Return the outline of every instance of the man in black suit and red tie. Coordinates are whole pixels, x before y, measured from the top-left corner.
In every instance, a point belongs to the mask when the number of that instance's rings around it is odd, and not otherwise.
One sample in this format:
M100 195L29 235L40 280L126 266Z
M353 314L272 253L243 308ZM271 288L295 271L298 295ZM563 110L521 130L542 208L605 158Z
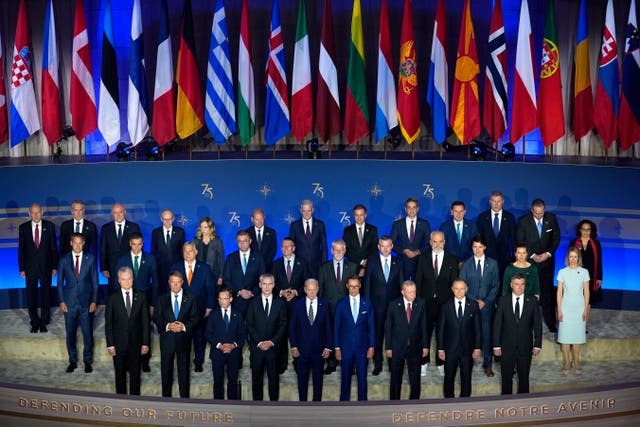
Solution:
M190 386L190 369L191 335L194 328L199 321L198 304L195 296L183 288L184 278L179 271L170 272L169 281L170 292L159 297L153 319L160 335L162 397L171 397L172 393L174 362L177 358L177 366L179 393L181 398L189 398Z
M493 327L493 353L501 359L502 394L512 394L514 368L516 368L518 379L518 393L529 393L529 375L532 357L538 355L541 349L542 341L542 323L537 297L525 295L525 278L521 273L517 273L512 277L510 285L512 290L511 294L501 299L496 310Z
M478 304L475 300L466 297L467 285L463 279L455 279L452 285L453 298L444 304L441 308L437 336L438 357L445 361L444 368L445 374L443 387L445 399L454 397L454 381L458 367L460 367L461 397L467 397L471 395L471 383L473 360L481 356L482 338L480 312Z
M299 256L307 262L312 277L317 277L319 266L323 263L327 261L327 247L326 230L324 222L314 217L314 210L313 203L309 200L302 200L300 208L301 218L291 223L289 232L289 236L294 240L298 256Z
M477 221L478 233L482 235L485 239L487 244L486 251L486 255L498 262L499 270L499 277L502 279L505 270L508 264L513 261L515 248L516 232L516 223L515 216L511 213L503 209L504 199L502 192L498 191L493 191L490 196L489 203L490 209L479 214Z
M169 209L164 209L161 213L162 226L156 228L152 230L151 239L151 254L153 254L156 260L159 286L158 293L162 294L168 291L168 279L170 271L170 267L175 263L181 261L182 253L182 247L185 242L185 233L183 228L174 226L174 213Z
M30 221L25 222L19 226L18 266L21 277L26 281L27 300L31 329L31 333L48 332L47 326L50 320L50 300L52 276L55 276L57 272L58 256L55 226L52 222L42 219L42 208L40 204L34 202L29 208ZM38 282L40 285L42 304L39 315L38 310L39 289Z
M378 230L376 226L366 223L367 211L366 207L361 204L356 204L353 209L353 215L354 223L346 227L343 231L343 239L346 244L346 258L359 266L359 276L363 277L365 273L365 269L369 258L377 254L378 237Z
M560 229L555 215L545 211L545 202L540 199L535 199L531 205L531 211L519 219L516 234L517 245L526 245L528 253L528 259L535 264L538 272L540 287L540 302L542 309L543 318L550 332L557 333L556 307L557 303L554 283L555 263L554 254L560 244Z
M100 269L103 275L108 279L109 283L108 290L110 295L118 291L119 287L117 281L116 273L117 271L116 266L117 262L121 256L129 251L129 242L131 234L136 232L141 234L138 224L131 222L126 219L126 211L124 207L121 203L116 203L112 206L111 213L113 220L103 225L100 234Z
M418 200L414 198L408 198L405 202L405 207L406 217L398 220L393 223L391 233L395 251L403 262L403 271L405 280L414 280L416 272L418 256L428 248L428 241L431 231L430 223L425 219L419 218L418 213L419 209Z
M145 354L149 351L150 341L150 328L148 304L144 293L133 289L133 271L127 267L123 267L115 274L120 287L118 291L111 294L108 299L105 311L105 334L107 349L113 359L115 375L116 394L127 394L126 375L129 371L129 395L140 395L141 377L141 361L140 356Z
M253 210L251 220L253 225L246 229L251 239L251 250L262 255L266 271L270 271L277 251L277 237L275 229L272 228L265 225L265 212L261 209L258 208Z
M71 211L73 218L65 221L61 224L60 233L60 247L59 254L61 256L71 251L71 237L73 233L81 233L84 237L84 246L82 251L85 253L90 253L95 256L97 261L98 253L98 237L96 225L92 222L85 218L85 210L84 203L80 200L74 200L71 205Z

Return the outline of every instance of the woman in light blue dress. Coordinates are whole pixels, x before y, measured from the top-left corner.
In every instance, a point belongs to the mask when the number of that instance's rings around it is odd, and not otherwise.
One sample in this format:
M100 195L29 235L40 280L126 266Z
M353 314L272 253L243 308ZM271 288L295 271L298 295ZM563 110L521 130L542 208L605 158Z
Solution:
M589 288L590 278L588 270L581 266L581 255L580 250L573 246L568 249L565 261L566 267L559 271L557 277L557 295L558 319L559 323L557 341L561 344L563 356L563 374L568 375L572 369L570 351L573 357L573 369L576 374L582 374L582 369L580 363L580 348L586 341L586 323L589 313Z

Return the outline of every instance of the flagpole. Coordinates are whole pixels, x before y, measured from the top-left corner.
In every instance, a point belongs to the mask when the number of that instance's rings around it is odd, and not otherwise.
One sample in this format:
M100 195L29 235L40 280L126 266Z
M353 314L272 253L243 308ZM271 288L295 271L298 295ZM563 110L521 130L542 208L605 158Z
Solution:
M329 159L333 158L332 157L332 150L331 139L329 139L328 145L328 149Z
M439 145L440 160L444 159L443 158L443 147L441 142Z
M580 159L581 140L581 139L577 141L577 148L576 159Z
M221 148L219 144L216 144L217 148L217 155L219 161L221 158Z
M107 143L106 156L106 161L110 161L110 148L108 144Z
M246 159L248 159L248 145L244 147L245 160Z
M189 160L192 160L192 141L193 135L189 136Z
M276 148L275 143L272 148L273 150L273 159L277 158L276 157Z
M522 138L522 159L524 163L526 159L526 152L525 148L526 144L526 135L523 135Z
M415 158L415 148L413 142L411 145L411 159L414 160Z
M163 146L161 150L161 157L164 162L165 159L165 147Z
M467 145L467 159L468 161L471 157L471 154L470 145Z
M495 153L495 159L497 162L498 158L498 145L499 147L498 141L495 141L495 149L494 147Z
M304 158L304 145L305 145L302 141L300 144L300 148L301 158Z
M384 159L387 160L387 142L388 138L386 136L384 139Z
M359 153L360 145L360 141L357 141L356 146L356 159L359 159Z

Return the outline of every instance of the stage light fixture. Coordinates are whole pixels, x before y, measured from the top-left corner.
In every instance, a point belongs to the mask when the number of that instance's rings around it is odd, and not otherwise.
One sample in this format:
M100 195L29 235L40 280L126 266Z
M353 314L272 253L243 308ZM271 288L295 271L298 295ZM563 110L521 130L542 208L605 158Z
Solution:
M69 125L66 125L62 130L62 138L60 139L66 139L72 136L75 136L75 132L73 128Z
M510 161L514 159L515 155L515 147L512 143L508 142L504 144L503 145L501 149L501 155L503 160Z
M484 160L486 156L487 152L486 146L482 143L478 142L473 142L471 145L471 150L474 160Z
M308 153L308 158L311 159L317 159L321 158L320 147L320 145L317 139L312 139L308 141L307 140L306 146Z
M150 160L154 161L160 159L160 149L156 141L150 136L146 136L140 144L140 148L145 156L146 160Z
M133 153L132 150L132 144L121 141L121 143L120 141L116 147L115 155L116 153L117 160L122 162L127 161L131 158Z

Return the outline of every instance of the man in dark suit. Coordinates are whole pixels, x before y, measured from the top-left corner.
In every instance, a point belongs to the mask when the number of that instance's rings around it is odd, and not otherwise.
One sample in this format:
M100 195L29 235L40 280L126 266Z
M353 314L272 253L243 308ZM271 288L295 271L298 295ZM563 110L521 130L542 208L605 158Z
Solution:
M375 334L374 313L371 301L360 294L361 283L357 274L348 278L346 286L349 294L338 302L335 309L334 336L334 343L336 359L341 362L341 384L340 401L350 401L352 371L355 366L358 384L357 388L359 401L367 400L367 375L366 371L368 360L373 357L375 344Z
M363 277L365 273L365 268L367 264L367 260L377 254L378 234L377 227L366 222L367 210L365 206L361 204L356 204L353 209L353 213L354 223L344 228L343 233L343 239L346 244L346 258L350 261L356 263L359 267L359 276Z
M433 329L437 331L441 306L452 298L451 285L459 273L457 259L455 255L445 252L445 237L443 231L432 231L430 239L430 249L420 255L417 268L416 279L417 294L426 301L427 309L427 339L430 346ZM444 361L435 354L436 365L440 375L444 377ZM428 355L423 361L421 376L426 376L430 359Z
M403 265L404 280L414 279L416 272L418 256L428 247L428 241L431 231L430 223L426 220L418 217L419 208L417 199L413 198L408 198L405 202L405 207L406 217L395 221L392 226L391 235L395 251L402 261Z
M184 279L179 271L170 272L169 281L170 292L159 297L153 319L160 335L162 397L171 397L172 393L174 361L177 358L177 366L179 393L181 398L189 398L190 384L190 367L191 333L199 321L198 306L195 296L183 288Z
M162 226L156 228L152 230L151 239L151 252L156 260L159 287L158 292L159 295L163 294L168 291L168 279L170 271L170 267L175 263L181 261L182 255L182 248L185 241L185 234L184 229L173 225L175 217L173 212L169 209L164 209L161 213Z
M236 241L239 249L231 253L226 258L223 270L223 283L233 291L234 295L234 300L233 305L245 318L251 298L259 293L258 285L260 276L266 272L262 255L258 252L252 251L250 246L252 241L247 230L241 230L236 233Z
M72 233L70 243L71 251L61 257L58 266L57 291L61 310L64 314L65 322L67 353L69 357L69 364L65 372L72 372L77 368L78 354L76 343L77 328L79 324L83 337L83 360L85 373L92 373L93 355L93 332L90 318L96 309L98 287L97 260L92 254L83 251L85 239L82 233Z
M306 297L298 299L292 307L288 330L292 356L296 362L299 400L307 402L309 377L311 372L313 380L313 401L321 401L323 386L323 370L324 360L329 357L333 345L331 311L329 302L318 297L319 285L316 279L311 278L306 280L304 287Z
M206 347L206 339L204 333L206 323L205 319L211 312L215 305L216 291L214 283L214 278L210 268L207 264L196 260L197 252L194 243L188 242L183 244L183 261L177 263L172 266L170 270L180 272L182 276L186 278L186 283L185 288L195 297L198 302L199 321L192 331L194 351L194 372L202 372Z
M26 280L27 302L31 328L31 333L48 332L47 325L50 320L50 300L52 276L56 275L57 271L58 257L55 226L52 222L42 219L42 208L40 204L34 202L29 208L30 221L25 222L19 226L19 237L18 260L20 276ZM40 284L42 303L40 314L38 316L38 282Z
M275 229L272 228L265 225L265 215L263 210L258 208L253 210L251 218L253 226L246 229L251 239L251 250L262 255L265 267L265 271L270 271L277 251L277 237Z
M410 385L410 399L419 399L421 387L420 382L420 372L421 360L429 354L429 345L426 328L427 310L424 300L416 297L416 285L411 281L405 281L402 285L402 297L396 299L389 304L385 328L385 343L386 355L391 361L390 400L399 400L401 396L402 378L406 362Z
M279 375L277 369L277 344L281 343L286 333L287 318L286 307L284 301L274 296L273 291L275 284L272 274L262 274L259 280L260 293L253 300L248 308L247 317L248 340L250 353L250 362L252 373L252 390L253 400L259 401L263 400L263 385L265 369L268 377L269 397L271 401L279 401Z
M358 274L358 265L349 261L344 258L346 251L346 245L343 240L337 239L332 242L331 251L333 258L319 267L318 278L320 288L319 295L330 303L332 316L334 319L336 305L340 299L347 295L347 279L352 276ZM337 361L333 352L327 360L327 366L324 373L329 375L336 370L337 365Z
M108 353L113 357L115 374L116 394L127 394L126 373L129 372L129 394L139 396L141 383L140 356L148 353L150 344L149 311L145 293L133 290L133 271L127 267L122 267L115 276L121 290L111 294L108 299L105 311L105 335Z
M512 294L501 299L496 312L493 328L493 350L495 355L501 357L502 394L512 394L512 381L515 367L518 375L518 393L529 393L529 375L532 357L538 355L541 349L542 341L542 322L537 298L525 295L525 277L519 273L515 273L511 280Z
M224 400L224 376L226 367L227 381L227 400L239 400L238 387L238 373L242 363L242 351L247 335L246 325L241 313L231 307L233 298L231 289L221 288L218 293L218 308L211 313L207 320L206 334L207 340L210 344L210 357L212 365L213 379L213 397L217 400Z
M519 219L516 231L516 240L518 244L523 244L527 247L528 257L537 267L540 286L540 301L542 309L543 318L550 332L557 333L556 307L557 303L554 283L555 261L554 254L560 244L560 229L555 215L545 211L545 202L540 199L535 199L532 203L530 212Z
M82 250L85 253L90 253L95 256L97 261L98 251L98 237L96 225L92 222L85 218L85 210L84 203L80 200L74 200L71 205L71 211L73 218L65 221L61 224L60 233L60 247L59 254L61 256L71 251L71 238L73 233L81 233L84 237L84 246Z
M504 195L499 191L493 191L489 198L490 209L483 212L478 216L477 221L478 233L484 236L487 244L486 252L487 256L496 260L499 267L499 277L502 279L505 270L508 264L513 261L515 248L516 228L516 221L513 214L503 209L504 201Z
M290 224L289 236L294 240L298 255L307 262L312 277L317 277L319 266L323 263L327 261L327 243L325 226L323 221L313 217L314 210L313 204L310 200L302 200L300 210L302 217Z
M474 221L464 218L466 211L466 207L463 201L457 200L451 203L450 213L452 218L448 219L440 225L440 230L445 234L445 251L454 254L460 264L466 260L472 255L471 250L471 239L478 234L476 223Z
M445 399L454 397L454 382L458 366L460 367L461 397L467 397L471 395L471 380L473 364L473 359L480 357L482 341L480 314L478 303L473 299L466 297L467 285L463 279L457 279L453 281L452 290L454 297L441 307L437 336L438 357L445 361L444 394Z
M119 203L116 203L112 206L111 213L113 221L107 223L102 226L100 234L100 269L102 273L108 280L109 285L108 287L109 295L116 293L119 289L116 274L117 270L116 268L117 262L121 256L129 251L129 240L132 233L141 233L138 224L126 220L126 211L123 205Z
M465 280L468 286L468 296L477 302L480 310L481 319L483 354L483 367L486 377L492 377L495 375L492 369L492 360L493 356L491 335L493 326L493 315L497 297L500 289L500 279L498 275L498 266L496 261L486 256L485 253L486 246L483 235L476 235L472 240L472 246L473 256L463 263L460 273L460 277Z
M393 242L389 236L382 236L379 240L378 247L379 253L369 258L365 272L363 294L371 300L374 309L375 319L375 332L376 342L374 356L374 368L372 375L376 376L380 374L382 370L383 356L383 342L384 338L385 324L387 317L387 309L391 301L399 297L403 279L402 264L396 256L390 255L393 248Z

